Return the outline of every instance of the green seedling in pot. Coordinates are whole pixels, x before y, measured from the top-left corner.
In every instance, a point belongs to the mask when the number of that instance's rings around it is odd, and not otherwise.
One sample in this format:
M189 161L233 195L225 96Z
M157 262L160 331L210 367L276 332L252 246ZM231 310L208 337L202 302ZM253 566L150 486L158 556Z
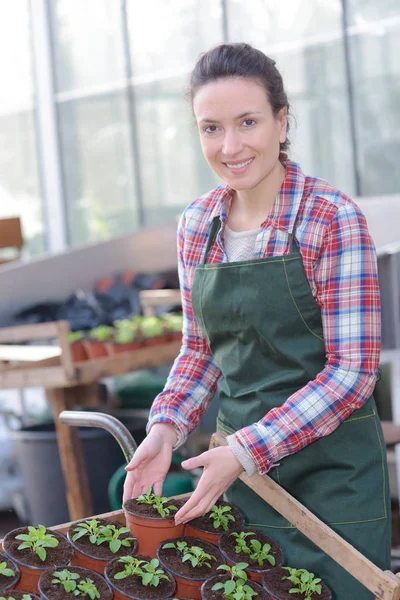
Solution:
M88 536L91 543L96 545L99 532L100 532L99 527L99 523L96 519L92 519L92 520L79 523L74 529L75 534L73 536L71 541L75 541L79 539L84 536Z
M305 600L312 600L312 595L316 594L320 595L322 590L321 582L321 578L315 578L314 574L304 569L298 569L287 567L282 567L289 572L289 576L282 577L282 580L288 580L296 586L289 590L290 594L298 593L303 595Z
M257 560L259 566L263 566L266 560L270 563L271 566L275 566L275 558L270 553L271 545L267 543L263 544L256 539L250 540L251 551L250 558L253 560Z
M19 534L15 538L24 542L18 546L18 550L29 549L34 553L43 561L46 559L47 554L45 548L54 548L58 546L59 542L54 535L46 532L46 527L40 524L37 529L28 525L28 534Z
M157 317L143 317L140 322L140 327L142 335L147 338L156 337L162 336L164 332L163 321Z
M96 587L93 580L89 578L87 578L79 581L77 586L77 590L79 595L84 597L88 596L91 600L95 600L95 598L100 598L100 593Z
M142 566L147 562L131 556L126 556L118 560L118 564L119 562L124 567L122 571L119 572L114 575L114 579L121 580L119 579L124 579L128 577L138 575L136 576L141 576L143 573Z
M143 571L141 575L142 583L145 586L152 586L157 587L161 580L170 580L163 569L159 568L159 561L156 559L152 559L152 560L144 564L142 570Z
M234 532L229 535L235 537L235 552L238 553L243 553L250 554L251 550L247 544L246 539L248 537L256 534L253 532L243 532L243 531L239 533L235 532Z
M169 515L171 510L178 510L176 506L170 505L166 506L170 500L166 497L162 497L152 493L152 487L147 489L146 493L140 496L135 501L140 504L145 504L152 505L157 511L161 517L165 517Z
M165 323L166 328L168 331L175 332L180 332L182 331L183 323L183 316L178 314L168 313L164 313L161 317Z
M68 335L68 340L70 344L72 344L83 339L84 335L82 331L76 331L74 332L70 332Z
M248 567L248 563L238 563L231 567L227 565L222 565L218 567L219 570L223 570L230 574L231 578L225 582L218 582L212 587L212 591L223 590L223 595L230 600L252 600L252 597L257 596L257 592L252 589L247 583L247 575L244 569Z
M182 562L190 562L193 567L201 567L205 565L211 568L210 560L216 560L216 557L206 552L201 548L197 546L191 546L190 548L186 542L177 542L176 544L171 542L163 545L162 548L175 548L182 557Z
M15 572L10 568L7 567L7 563L5 561L0 563L0 575L7 577L11 577L15 576Z
M57 571L53 572L53 576L52 583L62 585L66 593L72 593L75 595L79 595L79 590L77 590L77 580L81 579L79 573L73 573L67 570L66 568L61 571Z
M213 520L213 527L217 530L221 525L225 532L229 527L229 522L235 522L235 517L230 513L232 509L228 506L220 506L214 505L211 509L209 516L209 518Z
M107 542L109 545L110 550L114 553L118 552L121 546L127 547L131 547L131 542L135 539L132 537L128 537L121 540L119 536L130 532L129 528L123 527L118 528L114 525L110 524L111 525L104 525L100 526L100 534L97 540L97 545Z
M89 331L89 335L91 339L98 341L103 342L110 340L113 335L114 331L112 327L104 325L101 325Z

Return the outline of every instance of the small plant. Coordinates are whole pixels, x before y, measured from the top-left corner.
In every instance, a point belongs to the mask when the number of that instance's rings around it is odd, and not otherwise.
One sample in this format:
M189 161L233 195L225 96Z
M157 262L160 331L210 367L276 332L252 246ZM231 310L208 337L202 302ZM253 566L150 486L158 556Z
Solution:
M322 588L320 578L315 578L313 573L311 573L304 569L298 569L287 567L282 567L289 572L289 576L282 577L282 580L288 580L296 586L288 591L291 594L298 593L303 595L305 600L312 600L312 595L316 594L320 595Z
M206 552L201 548L197 546L191 546L190 548L186 542L177 542L176 544L171 542L163 545L162 548L175 548L182 557L182 562L186 562L189 561L193 567L201 567L205 565L211 568L210 560L216 560L216 557Z
M257 560L259 566L263 566L266 559L270 564L271 566L275 566L275 558L270 553L271 545L267 543L263 544L257 539L250 540L250 544L252 551L249 557L253 560Z
M113 336L114 330L112 327L105 325L101 325L91 330L90 329L89 334L90 338L97 341L103 342L107 341Z
M176 506L172 505L165 506L170 500L166 497L162 497L157 495L152 492L152 487L147 489L146 493L140 496L136 499L137 503L141 504L145 504L152 505L157 511L161 517L165 517L169 515L171 510L178 510Z
M89 596L90 600L95 600L95 598L100 598L100 593L96 587L93 580L89 578L79 580L77 587L78 594L75 595L80 595L84 597Z
M218 582L212 587L212 591L223 590L223 595L230 600L252 600L252 596L257 596L257 592L252 589L247 583L247 575L244 569L248 567L248 563L238 563L231 567L227 565L222 565L217 568L226 571L230 574L231 578L225 582Z
M84 335L82 331L76 331L74 332L70 332L68 335L68 340L70 344L72 344L83 339Z
M91 543L96 545L97 541L97 538L99 534L99 523L96 519L92 519L92 520L79 523L74 529L75 534L72 538L72 541L75 541L79 539L84 536L88 536Z
M15 576L15 572L10 568L7 567L7 563L5 561L0 563L0 575L7 577L11 577Z
M230 506L220 506L214 505L211 509L209 516L209 518L213 520L213 527L216 529L221 526L226 532L228 529L230 521L235 521L235 517L231 514L229 514L232 510Z
M136 338L138 333L138 324L132 321L127 319L122 319L124 320L115 321L114 325L116 329L114 336L115 343L120 344L125 344L133 342Z
M120 535L131 532L128 528L124 527L119 528L112 524L106 525L100 525L96 519L91 519L93 520L79 523L74 529L75 535L72 537L72 541L76 541L84 536L88 536L91 543L98 545L108 542L110 550L115 554L122 546L131 547L131 542L134 538L130 537L123 539L119 539Z
M169 577L165 573L163 569L159 568L159 561L156 559L152 559L152 560L144 564L143 569L141 576L143 585L146 586L152 585L151 586L157 587L162 579L169 580Z
M59 584L63 586L65 591L69 593L73 593L75 595L79 595L79 590L77 590L77 581L80 577L78 573L73 573L67 570L66 568L61 571L57 571L53 572L53 576L52 583L55 584Z
M15 538L24 542L18 546L18 551L27 548L38 555L38 556L43 562L46 558L47 554L45 548L54 548L58 546L59 542L54 535L46 532L46 527L40 524L37 529L28 525L28 534L19 534Z
M140 322L140 327L142 335L147 338L156 337L162 336L164 332L163 321L157 317L143 317Z
M131 556L123 557L117 561L123 565L124 565L124 569L114 575L114 578L119 580L124 579L130 576L138 575L141 576L143 572L141 567L147 561L140 560Z
M248 546L246 540L247 537L251 535L255 535L255 533L253 532L243 532L243 531L239 533L235 532L231 533L230 536L234 536L236 544L235 547L235 552L238 553L243 553L250 554L251 550Z

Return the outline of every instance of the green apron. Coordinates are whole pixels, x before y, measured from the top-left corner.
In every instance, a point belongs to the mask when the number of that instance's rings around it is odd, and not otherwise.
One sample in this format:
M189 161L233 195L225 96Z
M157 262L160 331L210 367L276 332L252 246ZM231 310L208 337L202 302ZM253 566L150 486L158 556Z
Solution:
M218 216L213 220L203 261L196 270L192 291L192 302L195 315L207 339L216 362L222 373L218 381L220 408L217 425L220 430L232 433L259 420L273 408L281 406L289 396L304 386L324 369L326 358L320 310L312 294L303 266L302 257L292 235L291 254L246 261L206 265L208 255L220 229L220 220ZM362 408L355 411L332 433L310 444L298 452L284 458L268 473L272 478L339 534L382 569L390 569L391 526L387 467L384 440L374 400L372 396ZM310 570L323 578L337 600L371 600L375 597L363 586L326 555L242 482L238 479L227 492L227 497L242 510L249 525L265 532L282 544L286 565Z

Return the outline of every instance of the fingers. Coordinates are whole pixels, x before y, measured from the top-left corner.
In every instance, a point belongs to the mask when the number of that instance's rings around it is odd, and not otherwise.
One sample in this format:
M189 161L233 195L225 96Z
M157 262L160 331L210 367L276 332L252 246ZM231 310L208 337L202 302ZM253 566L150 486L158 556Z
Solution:
M199 455L188 459L182 462L181 465L185 470L191 470L195 468L208 466L210 458L210 451L206 451Z

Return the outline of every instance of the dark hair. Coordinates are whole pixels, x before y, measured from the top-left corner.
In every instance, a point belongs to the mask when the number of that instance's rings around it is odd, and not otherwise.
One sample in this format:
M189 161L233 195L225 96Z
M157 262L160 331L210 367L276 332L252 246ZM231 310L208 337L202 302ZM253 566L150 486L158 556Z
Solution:
M233 43L229 44L222 44L202 54L196 64L191 74L187 95L193 104L194 97L199 88L208 83L219 79L239 77L246 78L253 80L264 88L272 108L273 113L276 117L282 108L287 107L288 113L290 107L284 87L282 77L275 65L275 61L259 50L246 43ZM287 137L285 142L280 144L280 152L279 159L284 162L287 158L290 143ZM289 132L289 121L286 128Z

